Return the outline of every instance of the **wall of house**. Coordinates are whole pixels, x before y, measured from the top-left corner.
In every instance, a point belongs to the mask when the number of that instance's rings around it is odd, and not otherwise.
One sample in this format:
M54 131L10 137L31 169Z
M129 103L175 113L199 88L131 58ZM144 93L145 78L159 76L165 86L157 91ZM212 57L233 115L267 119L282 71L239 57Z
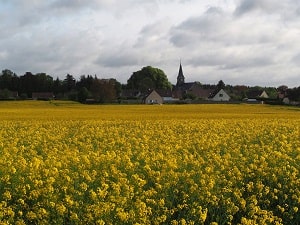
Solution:
M153 91L146 97L145 102L147 104L161 104L163 103L163 99L157 92Z
M230 100L230 96L222 89L211 99L214 101L228 101Z
M268 94L264 91L263 91L259 97L264 98L269 98Z

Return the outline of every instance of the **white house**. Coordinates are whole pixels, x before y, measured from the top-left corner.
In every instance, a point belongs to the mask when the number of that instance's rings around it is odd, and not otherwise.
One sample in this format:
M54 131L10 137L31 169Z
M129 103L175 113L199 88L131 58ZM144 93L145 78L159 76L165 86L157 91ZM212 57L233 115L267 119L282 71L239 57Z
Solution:
M213 101L228 101L230 100L230 96L222 89L220 90L215 94L211 96L210 97L209 99Z
M266 91L264 91L258 96L261 98L269 98L268 93L267 95Z
M154 90L152 90L145 98L145 104L162 104L163 102L163 98Z

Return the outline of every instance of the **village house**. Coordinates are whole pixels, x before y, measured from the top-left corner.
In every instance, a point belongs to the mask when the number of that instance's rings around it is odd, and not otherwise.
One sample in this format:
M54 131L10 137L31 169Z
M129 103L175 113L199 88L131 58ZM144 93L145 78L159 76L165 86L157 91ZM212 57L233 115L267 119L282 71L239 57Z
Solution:
M162 104L163 102L163 98L156 92L158 91L152 90L145 98L144 102L146 103L144 104Z
M230 100L230 96L222 89L218 91L217 91L209 97L209 100L214 101L228 101Z
M246 93L247 97L243 100L245 100L249 102L255 102L260 101L264 99L268 99L269 97L265 90L261 91L262 90L251 90Z

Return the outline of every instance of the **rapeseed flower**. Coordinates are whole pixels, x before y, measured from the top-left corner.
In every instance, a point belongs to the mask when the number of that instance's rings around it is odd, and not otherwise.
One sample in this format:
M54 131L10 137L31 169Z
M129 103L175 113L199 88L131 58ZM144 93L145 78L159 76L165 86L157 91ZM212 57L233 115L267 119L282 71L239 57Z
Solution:
M299 167L300 163L300 113L297 109L266 106L232 105L169 105L157 107L153 106L90 106L80 105L60 106L42 102L34 102L28 107L20 105L22 109L12 108L8 103L0 102L0 196L0 223L9 224L67 224L231 224L294 224L299 221L300 193ZM15 112L10 115L5 112L7 108Z

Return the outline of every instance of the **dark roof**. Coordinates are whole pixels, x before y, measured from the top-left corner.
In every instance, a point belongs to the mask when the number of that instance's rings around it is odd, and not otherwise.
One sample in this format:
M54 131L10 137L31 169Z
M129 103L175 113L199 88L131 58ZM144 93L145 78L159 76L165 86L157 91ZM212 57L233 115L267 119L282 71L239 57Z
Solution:
M187 83L184 83L179 86L176 86L175 88L180 90L183 91L187 91L191 89L194 85L197 85L197 82L191 82Z
M156 92L162 97L172 97L172 90L170 89L164 90L166 89L155 89Z
M212 98L216 96L217 94L221 89L213 89L210 94L208 98Z
M197 91L197 96L201 98L209 98L212 94L214 91L213 89L206 89L202 88L198 90Z
M123 89L121 93L121 96L124 97L130 98L131 97L137 97L141 94L139 90L133 89Z
M251 98L256 99L254 98L259 98L261 94L262 94L264 90L250 90L246 93L247 97L247 98Z

